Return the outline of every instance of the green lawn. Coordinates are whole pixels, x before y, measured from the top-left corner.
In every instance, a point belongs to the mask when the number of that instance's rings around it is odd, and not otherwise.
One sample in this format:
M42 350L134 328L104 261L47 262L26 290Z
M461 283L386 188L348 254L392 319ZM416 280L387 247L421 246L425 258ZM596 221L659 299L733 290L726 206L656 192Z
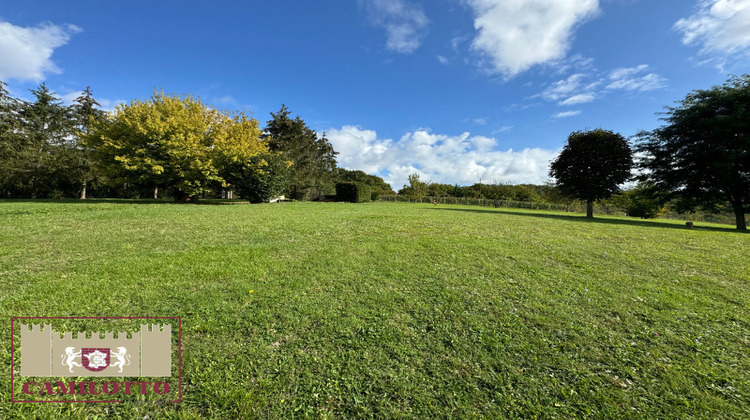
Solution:
M284 203L269 205L186 205L113 201L0 201L0 310L1 418L32 418L116 416L137 418L446 417L571 418L750 418L750 235L735 233L731 227L698 223L696 230L686 230L681 222L602 217L589 221L576 214L421 204ZM177 405L10 404L10 316L97 316L182 316L183 402Z

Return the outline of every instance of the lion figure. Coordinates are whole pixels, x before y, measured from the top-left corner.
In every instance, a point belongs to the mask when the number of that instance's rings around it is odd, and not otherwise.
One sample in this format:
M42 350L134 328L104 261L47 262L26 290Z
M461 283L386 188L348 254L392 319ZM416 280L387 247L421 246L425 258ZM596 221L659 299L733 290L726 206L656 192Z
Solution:
M81 355L81 351L75 352L75 347L65 347L65 354L61 355L62 365L67 365L69 368L69 372L73 374L73 366L80 367L83 365L75 360L75 359Z
M117 347L118 352L114 352L110 350L110 357L116 359L116 362L110 364L111 367L119 367L119 373L123 373L123 367L130 365L130 355L126 354L128 350L124 347Z

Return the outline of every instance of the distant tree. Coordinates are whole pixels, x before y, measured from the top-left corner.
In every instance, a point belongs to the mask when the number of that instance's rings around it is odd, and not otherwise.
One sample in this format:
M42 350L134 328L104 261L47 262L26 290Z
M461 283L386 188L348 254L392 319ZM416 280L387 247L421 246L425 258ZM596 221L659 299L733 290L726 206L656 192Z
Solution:
M513 199L517 201L530 202L540 202L542 199L537 190L536 186L527 184L513 186Z
M683 209L701 206L712 209L723 203L729 202L734 211L737 230L747 231L745 214L750 211L750 75L731 77L725 84L706 90L697 90L690 93L674 107L668 107L663 120L667 124L653 131L640 134L639 150L646 156L641 165L645 170L643 178L651 181L657 189L667 193L666 198L678 198L683 205Z
M547 182L545 185L537 186L541 201L546 203L562 205L566 205L565 211L569 211L570 205L574 203L576 199L566 195L561 192L560 189L550 182Z
M498 183L496 184L475 184L477 187L477 191L480 192L481 190L481 195L485 198L494 200L505 199L513 199L513 191L514 187L510 185L502 184Z
M626 214L631 217L637 217L645 219L653 218L662 214L665 210L664 206L661 202L660 197L660 193L647 183L641 183L635 187L623 192Z
M296 199L307 199L316 198L323 192L333 192L334 188L336 161L336 153L324 134L318 137L317 132L309 128L303 120L298 116L294 119L290 118L290 112L283 104L278 113L271 113L272 119L267 122L264 136L271 151L281 153L286 160L292 162L290 169L288 189L289 195Z
M152 98L144 101L134 100L130 104L118 106L116 111L103 120L94 122L83 139L86 146L94 149L96 156L110 168L132 182L153 185L163 185L173 189L175 201L196 201L199 194L209 191L215 183L225 187L227 183L220 171L235 162L244 162L255 156L269 151L260 137L258 122L241 113L229 114L203 105L199 99L191 96L166 95L162 92L155 92Z
M431 183L433 182L427 184L427 195L435 197L443 197L448 196L448 191L452 188L449 184Z
M338 182L352 182L364 184L370 186L373 194L378 196L381 195L395 194L390 185L384 181L381 177L374 175L368 174L360 170L349 170L342 168L336 168L337 178Z
M468 186L462 187L462 196L470 198L481 198L482 194L483 185L478 183Z
M265 153L253 157L246 161L237 161L227 165L224 177L239 195L253 203L268 202L282 194L287 187L291 162L285 160L280 153Z
M453 184L448 190L448 192L449 196L456 197L464 197L465 195L465 187L461 186L457 184Z
M404 195L408 196L412 200L420 200L425 197L427 193L428 187L426 183L421 181L419 176L416 172L408 176L408 185L404 185L404 187L399 191L399 195Z
M619 191L619 186L628 180L631 176L631 169L633 165L633 154L628 142L621 135L608 130L596 129L589 131L578 131L570 134L568 142L561 153L550 165L550 176L556 180L556 185L563 194L586 201L587 205L587 218L593 218L593 203L598 200L606 198Z

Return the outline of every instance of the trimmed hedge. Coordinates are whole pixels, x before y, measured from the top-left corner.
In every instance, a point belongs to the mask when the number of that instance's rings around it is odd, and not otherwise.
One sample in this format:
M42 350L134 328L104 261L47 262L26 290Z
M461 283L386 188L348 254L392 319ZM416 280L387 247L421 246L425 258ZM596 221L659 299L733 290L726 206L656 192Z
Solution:
M354 203L367 202L371 200L371 188L364 184L349 182L336 183L336 193L337 201L354 202Z

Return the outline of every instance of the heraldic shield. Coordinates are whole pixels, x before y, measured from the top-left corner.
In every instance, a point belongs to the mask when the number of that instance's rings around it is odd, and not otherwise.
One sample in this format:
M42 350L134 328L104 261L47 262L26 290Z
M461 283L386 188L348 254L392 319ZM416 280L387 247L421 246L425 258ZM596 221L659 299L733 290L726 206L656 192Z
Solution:
M101 371L108 367L110 363L110 348L82 348L81 361L83 366L90 371L97 372Z

